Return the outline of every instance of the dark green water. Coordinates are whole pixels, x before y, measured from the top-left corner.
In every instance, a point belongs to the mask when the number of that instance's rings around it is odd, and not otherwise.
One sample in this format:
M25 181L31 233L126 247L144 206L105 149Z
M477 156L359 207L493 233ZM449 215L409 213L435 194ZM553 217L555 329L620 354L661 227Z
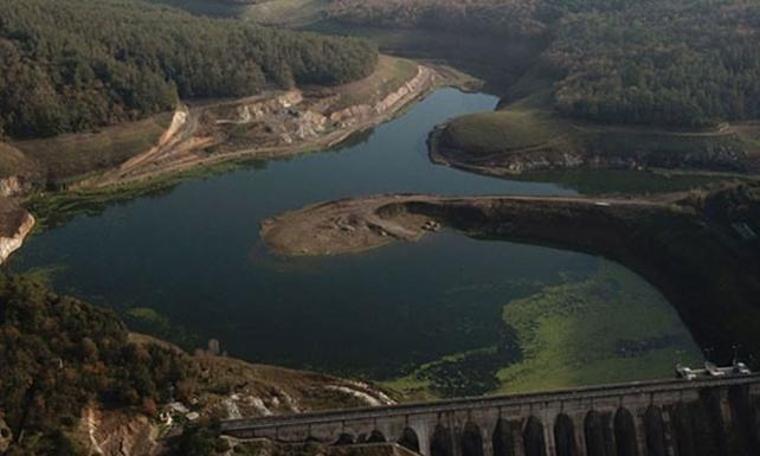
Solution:
M443 233L416 244L399 244L363 255L321 259L282 260L268 255L258 236L258 224L263 218L321 200L386 192L426 192L444 194L569 194L573 191L548 183L508 181L479 176L429 164L424 140L432 127L451 117L494 108L497 98L447 89L436 92L401 117L374 130L359 143L336 150L270 163L263 169L245 169L180 184L169 193L110 207L97 216L79 215L66 224L34 236L9 265L15 272L54 267L53 284L60 290L127 313L132 308L153 308L165 321L149 323L128 319L134 328L192 344L216 337L230 354L257 362L321 369L336 373L361 373L377 378L395 377L418 364L493 343L499 336L502 306L513 299L531 294L545 286L596 273L606 261L592 256L540 247L469 239L453 233Z

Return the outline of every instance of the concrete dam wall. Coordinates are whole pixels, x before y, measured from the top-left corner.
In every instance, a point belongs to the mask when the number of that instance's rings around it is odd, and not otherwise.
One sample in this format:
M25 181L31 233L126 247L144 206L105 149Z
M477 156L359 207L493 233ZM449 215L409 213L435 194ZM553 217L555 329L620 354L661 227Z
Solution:
M452 400L426 403L222 422L222 433L243 438L268 438L285 442L297 442L313 439L336 445L349 445L357 443L396 442L425 456L724 456L760 455L760 375L691 380L672 380L603 386L545 393Z

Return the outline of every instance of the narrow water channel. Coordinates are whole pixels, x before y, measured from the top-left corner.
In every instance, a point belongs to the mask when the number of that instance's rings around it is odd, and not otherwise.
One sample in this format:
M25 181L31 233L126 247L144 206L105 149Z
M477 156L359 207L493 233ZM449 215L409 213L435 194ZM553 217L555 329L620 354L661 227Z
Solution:
M432 127L454 116L492 109L499 100L492 96L446 89L435 92L403 115L344 147L183 183L168 193L109 207L98 216L81 215L64 225L35 235L9 265L14 271L47 270L57 289L118 310L134 328L194 346L216 337L229 354L252 361L400 382L402 388L439 381L451 366L439 364L439 374L419 374L420 366L450 358L472 362L471 354L502 350L499 343L516 344L523 360L530 355L530 334L505 324L506 312L513 302L527 310L515 319L534 313L532 300L575 284L603 283L611 303L626 293L642 301L644 296L665 325L655 333L615 341L626 354L626 342L647 353L667 347L667 358L676 350L694 354L694 345L661 295L632 273L597 257L542 247L472 239L453 233L443 233L416 244L400 244L358 256L288 260L269 256L258 238L258 224L263 218L322 200L387 192L415 192L445 194L569 194L573 191L551 183L519 182L479 176L431 164L427 157L425 139ZM520 358L503 354L489 360L488 374L505 380L511 373L502 369ZM491 391L494 385L474 390L438 390L441 394ZM569 372L562 377L567 382L582 381ZM553 315L548 310L535 316L545 320ZM637 377L636 371L628 366L626 376ZM607 314L601 323L614 326Z

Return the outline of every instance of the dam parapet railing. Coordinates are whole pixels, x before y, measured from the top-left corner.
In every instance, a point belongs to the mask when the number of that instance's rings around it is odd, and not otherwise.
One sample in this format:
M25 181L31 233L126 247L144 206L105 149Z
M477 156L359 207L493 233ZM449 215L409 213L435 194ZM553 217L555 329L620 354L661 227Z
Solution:
M529 456L682 456L696 454L737 455L760 454L760 374L687 380L666 380L623 383L535 393L455 399L431 402L226 421L220 425L224 434L242 438L268 438L283 442L298 442L317 440L330 444L396 442L423 455L460 456L502 455Z

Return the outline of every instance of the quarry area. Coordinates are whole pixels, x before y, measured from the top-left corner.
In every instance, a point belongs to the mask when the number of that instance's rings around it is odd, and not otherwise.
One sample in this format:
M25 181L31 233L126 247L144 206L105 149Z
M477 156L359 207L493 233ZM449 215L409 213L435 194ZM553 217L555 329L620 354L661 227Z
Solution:
M266 94L245 99L180 106L173 116L170 126L152 148L101 174L81 181L73 186L78 189L99 188L143 180L169 173L181 172L199 165L207 165L235 159L274 159L335 146L353 134L370 128L388 120L411 102L424 95L439 84L446 84L445 78L433 68L387 57L382 57L377 72L365 80L334 88L305 88Z

